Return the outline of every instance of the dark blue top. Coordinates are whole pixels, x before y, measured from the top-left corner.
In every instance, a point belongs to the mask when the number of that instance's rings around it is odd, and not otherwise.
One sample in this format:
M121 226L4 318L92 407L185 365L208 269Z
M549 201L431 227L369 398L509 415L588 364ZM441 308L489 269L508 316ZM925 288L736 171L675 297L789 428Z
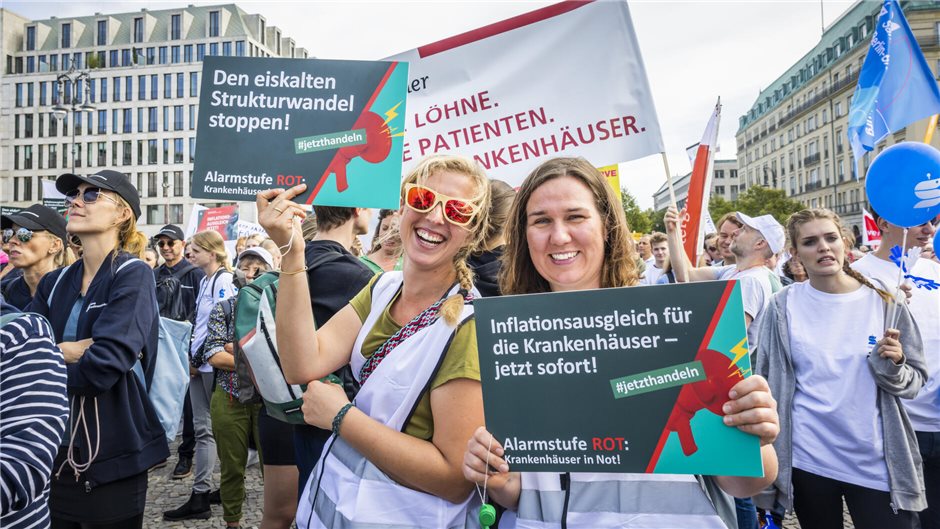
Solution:
M22 311L28 306L32 299L32 296L23 276L21 275L14 279L2 284L2 292L5 302Z
M67 365L69 397L84 396L85 416L88 420L92 447L100 432L100 445L97 457L80 479L92 487L136 475L169 457L165 434L141 382L131 370L139 357L148 380L152 377L155 364L159 326L152 269L142 261L134 261L118 271L119 266L134 256L123 253L106 259L86 290L76 330L76 340L91 338L95 341L77 362ZM62 340L72 307L81 294L84 260L78 260L72 266L46 274L41 281L29 310L48 317L58 342ZM86 442L75 442L75 462L84 463L89 458ZM64 446L56 458L56 469L65 458ZM50 307L47 303L52 289L61 274ZM96 400L99 419L99 425L94 424ZM73 409L77 409L79 398L73 399Z

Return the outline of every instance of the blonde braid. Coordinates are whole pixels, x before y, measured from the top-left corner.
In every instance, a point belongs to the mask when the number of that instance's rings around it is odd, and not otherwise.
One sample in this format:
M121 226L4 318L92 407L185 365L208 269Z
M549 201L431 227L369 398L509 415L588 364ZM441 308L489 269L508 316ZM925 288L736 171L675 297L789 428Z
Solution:
M448 325L453 327L458 323L463 307L465 294L473 288L473 274L466 262L469 251L469 249L463 249L455 256L454 265L460 287L459 291L455 294L448 297L442 305L440 311L445 321Z
M843 265L843 271L848 275L863 285L876 291L885 303L894 303L895 301L891 294L881 289L876 287L864 276L856 270L852 268L846 259Z

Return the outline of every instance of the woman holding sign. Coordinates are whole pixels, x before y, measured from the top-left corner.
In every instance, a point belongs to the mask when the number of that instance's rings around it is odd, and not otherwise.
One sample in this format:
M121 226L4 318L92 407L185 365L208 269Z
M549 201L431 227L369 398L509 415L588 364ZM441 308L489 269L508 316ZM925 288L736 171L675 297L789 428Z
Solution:
M787 224L792 256L804 266L809 281L792 284L775 295L759 322L760 341L757 351L756 372L766 375L778 400L783 430L775 445L782 458L776 486L778 499L788 510L793 506L803 528L843 527L843 497L857 528L915 528L915 513L926 508L920 455L913 430L899 399L916 397L926 378L925 363L920 336L906 307L900 304L900 319L894 329L884 321L893 299L847 265L842 220L828 209L811 209L792 214Z
M277 300L277 346L285 375L290 383L308 383L303 408L306 423L334 431L305 489L298 508L298 528L351 526L388 527L466 527L476 516L469 513L473 486L460 474L465 441L483 421L482 398L472 305L468 301L477 296L465 259L481 244L488 218L489 188L485 175L473 161L454 156L434 156L424 160L403 180L400 230L404 254L403 271L382 273L319 329L315 329L308 288L300 226L305 211L290 200L304 191L305 186L261 192L258 196L259 221L271 237L285 248ZM341 386L317 380L349 363L362 386L353 406Z
M558 526L570 528L625 527L632 523L645 528L687 527L725 529L724 518L736 527L734 506L718 489L737 496L750 496L770 484L776 474L776 457L771 444L779 430L774 402L762 377L752 376L734 386L725 409L725 423L761 437L765 478L720 477L716 478L670 475L511 472L499 442L482 426L471 437L464 458L464 477L486 488L492 498L510 511L500 523L500 527L541 528ZM605 179L588 161L578 158L557 158L544 163L530 174L520 188L507 225L508 241L500 283L503 294L521 294L606 288L636 285L638 277L634 251L628 240L630 233L621 206ZM560 502L549 501L554 497L565 498Z

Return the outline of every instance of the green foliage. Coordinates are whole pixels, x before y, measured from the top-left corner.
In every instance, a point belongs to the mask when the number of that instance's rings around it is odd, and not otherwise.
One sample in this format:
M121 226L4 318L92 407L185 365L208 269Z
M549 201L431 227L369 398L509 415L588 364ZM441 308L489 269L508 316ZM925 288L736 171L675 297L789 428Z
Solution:
M99 61L97 53L91 53L88 57L86 65L88 69L94 69L102 67L99 63Z
M622 203L627 222L631 230L635 232L648 233L652 227L652 223L650 217L651 210L644 211L639 207L634 196L626 190L622 188Z
M646 233L650 233L653 231L657 231L665 233L666 230L664 221L665 209L658 211L654 211L650 209L648 212L649 218L650 216L652 226L651 231Z
M787 197L783 190L766 188L759 186L751 186L734 201L730 202L733 206L732 210L741 212L751 216L769 214L774 216L781 224L785 225L787 220L792 213L805 209L804 205L797 201ZM713 217L716 221L719 216L710 210Z

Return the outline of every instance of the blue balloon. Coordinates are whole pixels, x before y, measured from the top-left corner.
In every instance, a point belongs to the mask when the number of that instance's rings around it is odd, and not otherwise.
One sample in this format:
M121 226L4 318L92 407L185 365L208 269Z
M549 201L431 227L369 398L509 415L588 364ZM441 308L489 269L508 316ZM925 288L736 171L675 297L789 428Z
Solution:
M933 248L936 255L939 250L940 252L940 228L938 228L935 234L935 236L933 240Z
M895 225L908 228L921 225L940 214L940 151L926 144L914 142L903 142L885 149L872 163L867 173L866 192L873 209L883 218Z

